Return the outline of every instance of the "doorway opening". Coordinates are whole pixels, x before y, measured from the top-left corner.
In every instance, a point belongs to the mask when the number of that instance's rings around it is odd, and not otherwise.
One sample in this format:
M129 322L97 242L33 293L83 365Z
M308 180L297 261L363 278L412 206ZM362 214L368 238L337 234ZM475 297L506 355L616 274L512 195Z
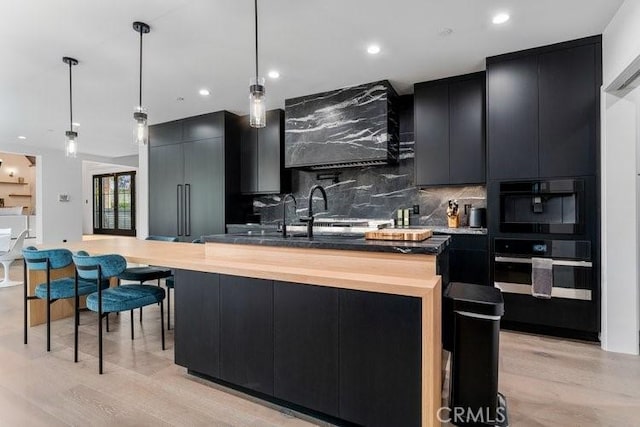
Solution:
M136 236L136 223L135 184L136 171L127 171L107 174L93 175L93 234L104 234L130 236Z

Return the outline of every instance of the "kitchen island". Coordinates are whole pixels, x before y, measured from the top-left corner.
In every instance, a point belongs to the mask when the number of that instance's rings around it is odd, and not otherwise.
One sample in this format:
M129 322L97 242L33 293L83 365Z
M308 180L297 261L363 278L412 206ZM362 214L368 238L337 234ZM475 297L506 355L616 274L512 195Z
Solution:
M82 242L66 245L72 250L85 250L92 254L119 253L132 262L175 268L175 361L193 374L285 406L336 422L345 421L362 425L439 426L436 414L441 402L441 279L437 272L438 259L446 255L448 237L439 237L421 244L394 242L393 247L405 247L410 251L389 251L387 242L380 242L381 251L374 251L374 243L363 243L368 249L355 251L346 239L332 238L334 248L325 248L329 239L319 239L305 247L296 247L296 238L290 239L291 247L281 242L270 244L266 238L240 242L236 236L212 236L205 245L151 241L121 238Z

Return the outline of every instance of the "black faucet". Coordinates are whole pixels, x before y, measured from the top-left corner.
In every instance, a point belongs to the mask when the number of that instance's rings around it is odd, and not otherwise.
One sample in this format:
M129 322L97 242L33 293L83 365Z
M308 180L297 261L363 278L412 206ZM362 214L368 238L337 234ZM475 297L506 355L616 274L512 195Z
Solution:
M324 207L325 211L328 210L327 196L325 190L322 186L318 185L314 185L309 191L308 200L308 216L305 218L300 218L302 221L307 223L307 236L309 239L313 239L313 226L315 221L313 211L313 196L315 191L318 190L321 192L324 202Z
M282 198L283 212L282 237L287 239L287 230L286 211L286 207L287 199L290 198L293 200L294 204L294 208L298 209L297 208L297 202L295 196L292 194L287 194Z

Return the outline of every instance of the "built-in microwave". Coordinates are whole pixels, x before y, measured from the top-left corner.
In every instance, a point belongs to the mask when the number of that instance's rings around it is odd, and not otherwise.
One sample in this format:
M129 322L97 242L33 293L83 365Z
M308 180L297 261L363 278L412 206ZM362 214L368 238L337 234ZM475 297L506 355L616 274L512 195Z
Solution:
M545 180L510 182L500 182L500 221L499 225L501 233L570 234L583 234L585 226L585 182L581 179L562 179L558 180Z

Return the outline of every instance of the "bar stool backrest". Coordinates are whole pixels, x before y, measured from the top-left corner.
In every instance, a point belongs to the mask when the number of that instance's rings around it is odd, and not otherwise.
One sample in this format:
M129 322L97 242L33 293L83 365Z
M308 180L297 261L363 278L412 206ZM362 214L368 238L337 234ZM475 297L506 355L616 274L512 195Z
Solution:
M73 262L71 250L63 249L57 249L39 250L32 246L23 249L22 251L25 262L27 266L30 270L47 270L47 260L49 261L51 269L57 269L69 266Z

